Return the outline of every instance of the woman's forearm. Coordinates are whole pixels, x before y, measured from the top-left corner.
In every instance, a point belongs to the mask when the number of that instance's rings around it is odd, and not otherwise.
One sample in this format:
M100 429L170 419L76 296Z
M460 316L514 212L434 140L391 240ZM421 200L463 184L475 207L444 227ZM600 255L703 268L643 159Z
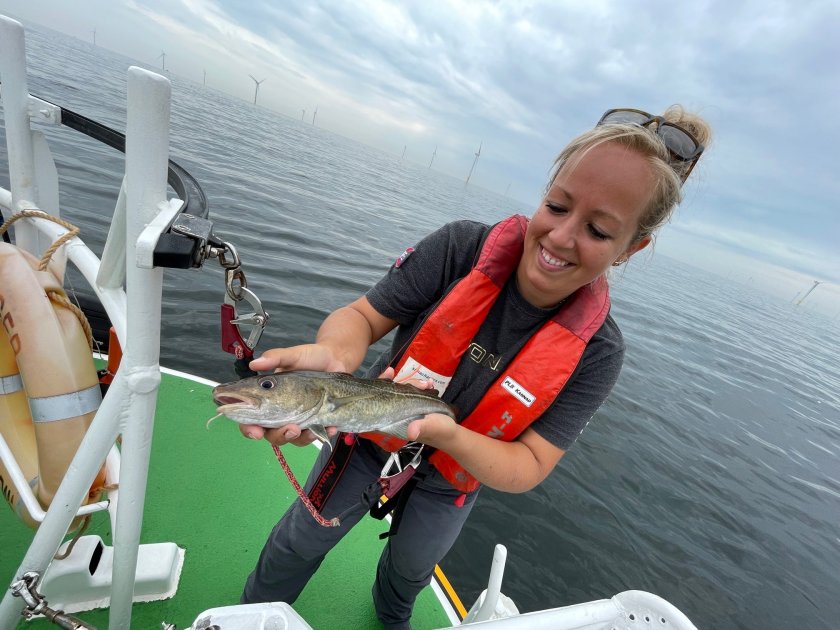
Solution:
M421 420L417 421L409 427L409 437L428 444L446 452L481 483L500 491L519 493L528 491L545 479L565 452L551 444L529 428L516 441L506 442L491 438L456 424L450 418L437 414L432 414Z
M334 357L344 365L348 372L353 372L360 366L372 341L372 332L369 324L362 314L348 306L337 309L326 318L319 329L316 338L316 343L330 349Z
M396 322L385 317L375 311L366 298L362 297L349 305L338 309L329 315L322 324L316 336L316 344L329 348L335 358L343 364L348 372L353 372L361 365L371 344L376 342L396 326Z

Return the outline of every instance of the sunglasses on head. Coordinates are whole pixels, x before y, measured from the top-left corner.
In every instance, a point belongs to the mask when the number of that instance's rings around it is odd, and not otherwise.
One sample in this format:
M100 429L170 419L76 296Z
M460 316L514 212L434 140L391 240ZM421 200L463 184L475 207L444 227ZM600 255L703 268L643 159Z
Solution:
M596 126L607 124L634 124L648 128L655 122L657 127L651 130L661 138L674 159L690 163L684 173L680 173L681 179L684 183L705 148L688 130L676 124L667 121L661 116L656 116L640 110L620 108L608 110L601 118Z

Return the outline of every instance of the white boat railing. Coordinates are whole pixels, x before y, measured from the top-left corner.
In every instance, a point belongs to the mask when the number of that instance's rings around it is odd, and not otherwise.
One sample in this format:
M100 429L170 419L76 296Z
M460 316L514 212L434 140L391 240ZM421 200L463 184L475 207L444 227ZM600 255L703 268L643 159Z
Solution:
M43 578L109 451L115 458L117 436L123 436L117 467L110 466L111 474L118 474L121 502L110 496L114 547L111 584L109 628L129 628L139 556L145 558L139 543L160 371L159 367L162 270L152 266L152 250L181 202L167 199L170 86L168 79L134 66L128 70L128 94L125 177L103 255L104 263L76 236L63 247L64 255L76 266L103 303L124 350L121 365L25 555L11 581L19 583L27 573ZM0 76L10 172L10 190L0 190L0 205L12 213L27 209L40 209L58 217L58 181L55 166L42 133L32 129L31 121L57 122L54 110L28 93L23 27L16 21L0 16ZM41 218L24 218L13 225L16 245L38 256L66 229ZM14 627L24 608L24 601L7 590L0 606L0 628ZM177 583L180 561L160 580Z

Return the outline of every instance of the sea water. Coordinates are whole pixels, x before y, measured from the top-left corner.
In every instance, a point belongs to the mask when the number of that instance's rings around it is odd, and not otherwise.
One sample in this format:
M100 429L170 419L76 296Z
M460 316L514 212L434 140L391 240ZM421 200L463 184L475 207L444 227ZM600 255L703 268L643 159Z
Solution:
M613 393L554 472L540 487L526 494L510 495L484 489L472 516L442 568L468 605L485 586L495 542L507 545L509 555L503 590L525 611L606 598L626 589L648 590L670 600L702 628L835 628L840 626L840 400L838 324L809 311L658 254L638 257L612 282L613 314L625 334L628 357ZM200 181L208 197L217 235L232 242L240 252L249 287L261 298L272 317L259 349L309 342L326 314L361 295L407 247L444 222L465 218L493 222L513 213L531 214L532 208L444 174L173 75L171 155ZM124 131L127 66L137 63L101 48L28 24L29 89L34 94ZM230 356L220 351L219 308L224 296L223 273L213 261L202 270L165 272L161 364L219 381L235 379ZM69 130L47 128L62 184L61 215L80 226L85 241L100 254L123 171L123 156ZM84 281L70 278L83 293Z

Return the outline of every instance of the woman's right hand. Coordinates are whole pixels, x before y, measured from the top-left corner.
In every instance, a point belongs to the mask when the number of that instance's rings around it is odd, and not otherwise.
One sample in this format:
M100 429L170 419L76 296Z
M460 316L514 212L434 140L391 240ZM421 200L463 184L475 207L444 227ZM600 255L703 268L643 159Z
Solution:
M294 370L308 370L330 372L347 372L345 365L335 357L329 348L318 344L305 344L286 348L275 348L267 350L259 357L250 362L249 367L255 371L269 371L280 372ZM243 436L256 440L264 438L274 445L279 446L290 443L300 446L308 445L317 438L310 430L301 430L298 425L292 424L273 429L251 424L241 424L239 428ZM328 429L328 435L332 436L336 433L335 429Z
M249 367L255 371L269 371L280 372L294 370L309 370L329 372L347 372L346 366L336 358L330 348L316 343L299 345L286 348L275 348L267 350L259 357L250 362Z
M277 428L265 428L258 425L239 425L239 429L244 436L248 438L257 440L265 438L271 444L279 447L289 443L299 446L307 446L317 439L314 433L307 429L302 431L298 425L292 424ZM337 429L328 426L327 431L328 436L331 437L337 433Z

